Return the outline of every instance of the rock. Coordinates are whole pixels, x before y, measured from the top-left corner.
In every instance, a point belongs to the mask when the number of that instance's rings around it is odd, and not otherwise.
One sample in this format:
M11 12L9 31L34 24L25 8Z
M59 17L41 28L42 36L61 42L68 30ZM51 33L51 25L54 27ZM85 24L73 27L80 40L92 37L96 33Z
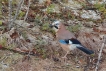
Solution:
M89 19L95 19L93 20L101 19L101 16L96 13L95 11L89 10L85 11L87 10L83 10L81 16L82 18Z

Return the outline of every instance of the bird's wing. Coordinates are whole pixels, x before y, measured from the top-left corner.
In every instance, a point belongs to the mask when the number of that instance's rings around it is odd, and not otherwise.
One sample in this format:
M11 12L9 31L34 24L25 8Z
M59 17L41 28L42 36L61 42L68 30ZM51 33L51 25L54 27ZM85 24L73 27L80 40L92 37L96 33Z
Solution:
M82 45L77 39L72 38L72 39L59 40L59 41L61 44L65 44L70 45L70 48L74 48L71 46L75 46L73 47L77 48L82 51L85 52L85 53L90 55L94 53L92 50L90 50Z
M58 41L62 44L67 44L69 43L64 40L60 40Z
M66 39L62 40L64 39L59 40L60 43L65 44L82 44L76 39L72 38L70 39Z

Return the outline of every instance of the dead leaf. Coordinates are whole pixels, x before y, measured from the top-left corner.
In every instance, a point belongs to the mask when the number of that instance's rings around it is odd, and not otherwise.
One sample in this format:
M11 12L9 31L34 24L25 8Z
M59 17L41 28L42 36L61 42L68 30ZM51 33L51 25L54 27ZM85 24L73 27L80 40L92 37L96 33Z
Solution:
M9 36L13 39L14 39L18 37L19 36L17 32L16 31Z

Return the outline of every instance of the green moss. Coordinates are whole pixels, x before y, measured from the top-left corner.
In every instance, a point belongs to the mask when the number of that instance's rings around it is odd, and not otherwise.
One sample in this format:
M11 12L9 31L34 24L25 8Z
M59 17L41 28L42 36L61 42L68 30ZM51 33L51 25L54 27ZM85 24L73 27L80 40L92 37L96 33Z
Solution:
M80 6L81 5L85 8L86 7L86 3L82 2L80 2Z
M0 42L0 44L4 47L5 47L7 43L7 39L5 37L1 37Z
M52 29L48 26L51 24L48 23L46 23L42 25L41 30L44 31L52 31Z
M42 15L38 14L35 13L36 16L34 22L35 20L35 25L37 25L41 26L42 25L42 21L41 21L43 17Z
M54 10L55 5L53 4L51 4L51 5L47 7L47 13L51 13L55 11Z
M10 49L11 47L11 49L15 47L16 45L16 43L8 44L9 43L7 39L7 38L2 36L0 39L0 43L3 47L8 48Z
M105 4L96 3L94 6L96 8L102 13L105 18L106 16L106 11Z
M21 17L25 16L25 12L21 11L19 13L19 17Z
M12 49L17 45L15 44L9 44L9 45L5 47L11 49Z
M0 27L2 25L2 21L0 19Z
M46 23L44 24L43 25L41 29L44 31L47 31L49 29L49 25L50 24Z
M44 24L43 25L41 28L42 31L50 32L54 35L55 35L55 31L51 28L48 26L51 24L46 23Z
M69 27L67 29L72 32L76 32L79 31L79 30L81 26L81 25L78 24L78 25L67 26Z
M14 0L12 1L12 5L16 5L18 3L16 2L18 1Z

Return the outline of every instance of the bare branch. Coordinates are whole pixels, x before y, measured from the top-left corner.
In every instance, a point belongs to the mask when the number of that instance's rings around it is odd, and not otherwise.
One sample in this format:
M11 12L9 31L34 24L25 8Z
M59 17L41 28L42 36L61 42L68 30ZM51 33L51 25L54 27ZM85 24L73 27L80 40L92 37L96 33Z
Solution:
M30 3L31 5L31 0L29 0L27 10L26 14L24 18L24 22L26 19L29 11Z
M9 15L8 13L9 19L8 20L10 25L12 17L11 15L12 13L12 0L9 0L9 8L8 6L9 10Z
M100 50L98 56L98 60L96 66L95 71L98 71L99 64L101 59L102 51L105 45L106 41L106 37L103 36L103 42Z
M19 3L18 7L16 11L15 16L14 15L12 22L11 20L11 24L9 24L9 28L10 30L12 26L17 17L19 13L19 9L20 10L22 5L24 1L25 0L21 0Z

